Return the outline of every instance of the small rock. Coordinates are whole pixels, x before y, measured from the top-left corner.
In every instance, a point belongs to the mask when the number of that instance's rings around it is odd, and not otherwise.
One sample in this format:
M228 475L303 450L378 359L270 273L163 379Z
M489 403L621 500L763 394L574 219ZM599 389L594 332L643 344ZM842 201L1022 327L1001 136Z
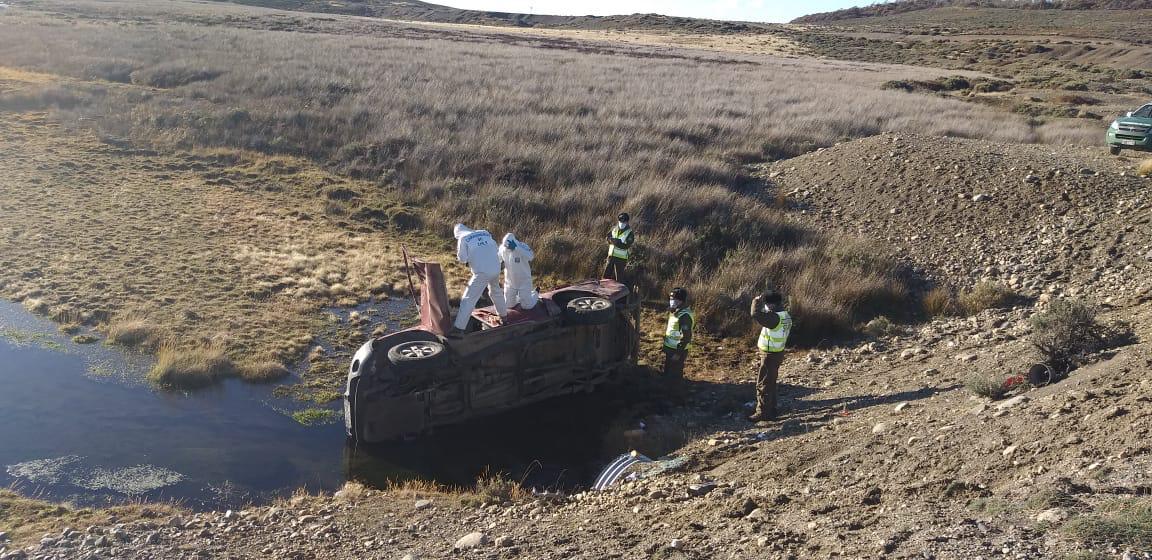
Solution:
M420 558L417 554L413 553L408 553L403 556L402 556L400 560L420 560Z
M985 403L980 403L968 411L970 414L978 416L988 410L989 406Z
M182 517L178 516L173 516L175 517L170 518L168 522L169 527L177 528L181 528L184 526L185 522Z
M150 532L145 538L145 544L156 544L160 542L160 536L158 532Z
M971 362L977 360L978 355L973 353L967 354L962 354L955 356L955 360L963 362Z
M875 425L872 429L872 434L881 434L887 431L889 427L887 423L881 422Z
M899 413L906 409L909 405L909 404L911 404L906 401L898 403L893 410L895 413Z
M971 198L973 202L984 202L990 200L992 196L985 194L977 194Z
M500 537L495 540L495 546L503 548L511 547L513 544L513 537L506 535Z
M477 548L485 545L488 543L488 539L487 535L481 532L472 532L458 539L452 548L455 550L468 550Z
M1062 522L1068 518L1068 513L1064 510L1060 508L1051 508L1036 515L1035 519L1039 522L1056 523Z
M681 549L683 546L683 542L679 539L672 539L672 540L669 545L670 548L675 549Z
M1019 445L1010 445L1001 452L1004 457L1009 457L1018 449Z
M223 517L226 520L232 521L238 518L238 514L232 510L228 509L225 513Z
M7 532L1 531L0 532L0 543L7 542L9 539L10 541L9 536Z
M1010 409L1027 402L1030 400L1028 396L1024 395L1020 395L1002 402L996 405L997 411L1004 411Z
M688 496L697 497L703 496L709 493L717 487L716 483L706 482L705 483L688 485Z
M415 502L414 507L417 510L423 510L429 508L433 506L433 502L428 499L422 499Z

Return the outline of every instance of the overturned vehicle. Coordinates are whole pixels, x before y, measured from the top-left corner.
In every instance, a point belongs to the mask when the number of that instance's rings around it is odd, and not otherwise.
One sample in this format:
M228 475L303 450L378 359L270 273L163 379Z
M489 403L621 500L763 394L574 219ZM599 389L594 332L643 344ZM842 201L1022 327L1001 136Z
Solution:
M345 397L345 423L349 438L358 443L373 443L421 436L435 427L455 424L558 396L591 390L636 365L640 338L640 298L625 285L612 280L591 280L543 294L531 311L513 307L502 323L492 307L475 309L466 334L448 336L452 322L443 272L438 263L416 261L413 266L422 282L419 326L368 341L357 351L349 368Z

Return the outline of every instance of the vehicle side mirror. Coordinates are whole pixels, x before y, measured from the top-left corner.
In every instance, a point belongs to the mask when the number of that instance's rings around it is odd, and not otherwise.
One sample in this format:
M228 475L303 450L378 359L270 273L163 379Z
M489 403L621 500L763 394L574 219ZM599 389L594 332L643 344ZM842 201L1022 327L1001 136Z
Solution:
M1132 117L1133 113L1132 112L1128 112L1127 114L1126 112L1126 117Z

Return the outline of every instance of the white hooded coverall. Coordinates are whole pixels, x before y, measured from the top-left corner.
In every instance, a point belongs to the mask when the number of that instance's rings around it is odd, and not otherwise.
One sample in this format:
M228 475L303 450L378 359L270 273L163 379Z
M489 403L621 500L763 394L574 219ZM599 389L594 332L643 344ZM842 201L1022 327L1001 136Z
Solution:
M509 309L519 304L522 310L530 310L535 307L538 300L538 295L534 289L530 263L535 255L528 245L516 239L512 233L507 233L499 248L499 256L505 267L504 294ZM509 249L507 245L510 240L515 244L516 249Z
M489 232L482 230L474 230L458 223L454 229L454 235L457 240L457 257L459 261L470 266L472 274L461 298L457 317L454 322L454 327L462 330L467 327L470 316L482 294L486 288L499 316L503 318L508 314L504 295L500 288L499 279L501 267L497 244Z

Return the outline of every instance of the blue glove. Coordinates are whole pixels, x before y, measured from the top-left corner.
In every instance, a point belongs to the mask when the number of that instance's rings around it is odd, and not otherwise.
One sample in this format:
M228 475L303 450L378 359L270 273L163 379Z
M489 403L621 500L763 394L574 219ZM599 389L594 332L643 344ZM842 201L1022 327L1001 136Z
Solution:
M517 245L514 240L509 239L505 242L505 246L510 250L515 250L517 246Z

